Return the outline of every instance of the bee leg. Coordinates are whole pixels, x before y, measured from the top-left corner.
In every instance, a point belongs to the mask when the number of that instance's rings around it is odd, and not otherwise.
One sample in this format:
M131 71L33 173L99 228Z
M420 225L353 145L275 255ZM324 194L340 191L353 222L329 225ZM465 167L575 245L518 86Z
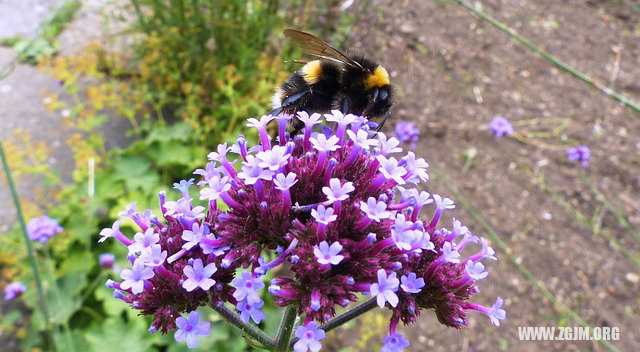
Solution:
M283 108L284 107L280 107L278 108L277 108L273 110L268 114L272 116L276 116L278 115L282 112Z
M303 91L292 95L286 98L282 101L282 107L286 107L296 102L309 93L308 89L307 91Z
M383 118L382 120L376 129L376 132L379 132L382 128L386 121L389 117L389 114L386 114Z
M343 114L347 114L349 111L349 103L348 98L344 97L346 98L342 101L341 111Z

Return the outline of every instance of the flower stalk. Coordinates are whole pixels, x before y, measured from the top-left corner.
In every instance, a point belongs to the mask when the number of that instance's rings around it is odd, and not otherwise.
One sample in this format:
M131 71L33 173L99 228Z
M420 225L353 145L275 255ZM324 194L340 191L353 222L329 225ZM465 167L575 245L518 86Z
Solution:
M261 344L264 349L272 350L276 347L274 340L257 327L249 323L244 323L240 317L234 312L225 306L213 304L210 306L217 312L218 312L223 319L238 329L243 333L260 344Z
M297 307L292 305L285 308L280 325L276 339L276 347L274 351L279 352L285 352L289 350L289 343L291 339L292 330L297 317Z
M48 327L50 324L50 316L44 296L44 292L37 262L31 242L29 238L24 218L21 205L11 173L4 150L0 142L0 157L2 160L2 164L6 179L9 186L23 237L26 244L28 254L38 293L38 304Z

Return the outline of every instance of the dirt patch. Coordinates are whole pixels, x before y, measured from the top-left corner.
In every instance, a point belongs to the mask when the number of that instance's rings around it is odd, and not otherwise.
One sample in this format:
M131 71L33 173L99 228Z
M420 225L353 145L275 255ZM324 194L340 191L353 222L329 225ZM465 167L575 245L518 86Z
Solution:
M640 343L637 327L640 322L638 267L588 226L581 224L534 181L544 174L547 184L590 220L594 215L602 230L625 249L638 253L640 246L595 197L579 174L579 165L568 161L564 149L578 143L592 147L592 163L585 173L615 207L628 213L631 226L639 228L640 115L625 107L552 65L460 6L446 1L397 1L373 0L352 31L351 47L378 60L388 68L399 92L393 120L413 120L421 127L422 137L416 152L442 171L490 224L516 257L542 284L592 326L619 326L620 340L611 343L621 350L636 350ZM640 44L639 15L632 2L586 1L483 1L483 10L563 60L636 101L640 101ZM499 251L500 261L489 266L489 274L473 301L490 306L498 295L504 298L508 319L497 329L482 314L473 314L470 326L458 332L441 326L431 312L426 312L415 326L401 329L412 337L409 351L494 351L498 350L537 351L606 350L604 346L586 342L519 342L517 326L578 326L557 311L551 302ZM496 115L508 116L518 132L549 132L557 128L561 131L546 138L542 133L523 142L510 137L499 139L490 134L486 125ZM452 215L462 219L478 236L486 232L460 205ZM463 152L473 147L478 155L465 173ZM432 179L428 191L450 195L443 185ZM344 334L339 341L353 346Z

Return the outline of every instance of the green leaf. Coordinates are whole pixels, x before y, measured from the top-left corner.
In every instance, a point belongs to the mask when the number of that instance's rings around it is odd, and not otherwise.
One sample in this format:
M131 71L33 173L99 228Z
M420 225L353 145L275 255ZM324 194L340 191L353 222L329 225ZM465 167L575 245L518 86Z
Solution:
M104 352L105 350L114 351L140 352L155 351L157 350L151 346L153 342L143 325L127 323L117 318L111 318L95 326L85 334L86 346L83 350L86 352Z
M82 303L80 299L78 299L80 293L87 282L85 274L76 272L60 279L57 283L58 291L54 288L47 291L46 293L49 311L51 319L54 323L64 323L78 310Z

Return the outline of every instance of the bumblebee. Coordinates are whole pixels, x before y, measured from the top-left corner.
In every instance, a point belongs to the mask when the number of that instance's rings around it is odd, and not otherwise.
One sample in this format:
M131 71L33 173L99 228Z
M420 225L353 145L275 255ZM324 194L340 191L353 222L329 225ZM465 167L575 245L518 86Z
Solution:
M286 29L283 34L291 41L302 49L304 53L319 58L312 61L306 62L303 67L293 74L277 89L273 98L273 110L270 115L276 115L282 112L295 115L299 111L323 113L336 109L345 114L349 113L364 116L368 118L383 118L379 125L378 130L382 127L388 116L387 114L392 106L392 97L393 89L389 81L389 76L385 68L364 57L349 57L318 38L308 33L291 29ZM304 125L294 117L292 134L296 134Z

